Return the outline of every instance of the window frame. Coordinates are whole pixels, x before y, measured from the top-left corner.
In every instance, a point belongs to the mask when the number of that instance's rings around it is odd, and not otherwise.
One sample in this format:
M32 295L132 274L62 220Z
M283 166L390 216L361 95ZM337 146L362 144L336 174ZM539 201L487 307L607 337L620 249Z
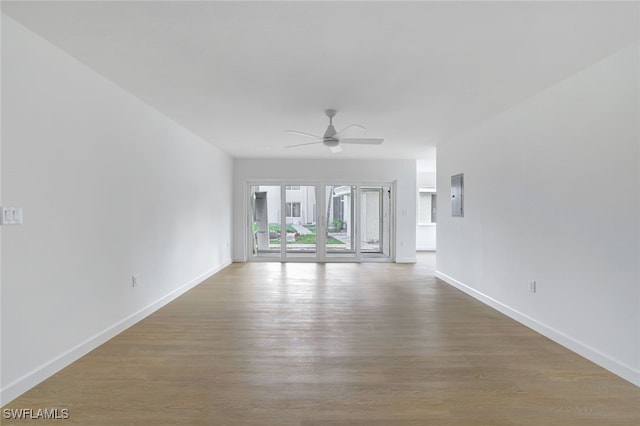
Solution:
M289 218L301 218L301 202L297 201L293 201L291 202L286 202L286 217ZM295 205L297 205L297 216L292 214L296 213L295 209Z

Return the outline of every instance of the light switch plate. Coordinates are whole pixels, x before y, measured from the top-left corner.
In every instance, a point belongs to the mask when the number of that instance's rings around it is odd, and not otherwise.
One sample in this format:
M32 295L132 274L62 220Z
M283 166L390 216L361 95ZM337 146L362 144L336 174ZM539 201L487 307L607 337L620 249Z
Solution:
M22 208L12 207L1 207L0 210L1 213L0 218L0 225L18 225L22 224Z

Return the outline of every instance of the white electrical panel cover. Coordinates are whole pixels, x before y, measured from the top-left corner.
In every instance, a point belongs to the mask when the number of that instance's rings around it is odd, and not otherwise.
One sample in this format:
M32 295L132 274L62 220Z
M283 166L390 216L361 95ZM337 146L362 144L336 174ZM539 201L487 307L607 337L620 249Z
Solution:
M463 200L464 194L464 185L463 174L458 174L451 177L451 206L452 216L457 217L464 217L464 204Z

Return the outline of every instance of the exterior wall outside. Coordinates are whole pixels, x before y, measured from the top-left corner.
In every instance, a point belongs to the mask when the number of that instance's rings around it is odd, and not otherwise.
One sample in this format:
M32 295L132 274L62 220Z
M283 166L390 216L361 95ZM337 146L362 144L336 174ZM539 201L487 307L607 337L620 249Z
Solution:
M315 223L314 210L315 212L315 187L305 185L301 185L299 189L292 190L288 189L286 191L286 203L300 203L300 216L296 217L291 216L287 216L286 223L300 225L311 224Z
M286 203L299 203L300 207L300 216L286 216L286 224L302 225L315 223L315 188L310 186L303 186L298 189L286 189ZM273 192L273 188L266 185L270 189L267 193L268 217L271 219L277 218L278 221L273 223L278 223L281 216L281 208L279 191L277 195ZM264 189L264 186L258 188Z

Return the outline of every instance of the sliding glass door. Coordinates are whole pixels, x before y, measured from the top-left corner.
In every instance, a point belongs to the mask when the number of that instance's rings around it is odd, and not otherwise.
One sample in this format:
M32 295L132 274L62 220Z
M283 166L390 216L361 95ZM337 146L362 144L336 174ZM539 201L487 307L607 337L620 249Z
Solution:
M302 261L358 261L371 259L392 260L392 184L368 185L346 183L304 185L293 182L285 182L277 184L248 184L249 210L250 260Z

